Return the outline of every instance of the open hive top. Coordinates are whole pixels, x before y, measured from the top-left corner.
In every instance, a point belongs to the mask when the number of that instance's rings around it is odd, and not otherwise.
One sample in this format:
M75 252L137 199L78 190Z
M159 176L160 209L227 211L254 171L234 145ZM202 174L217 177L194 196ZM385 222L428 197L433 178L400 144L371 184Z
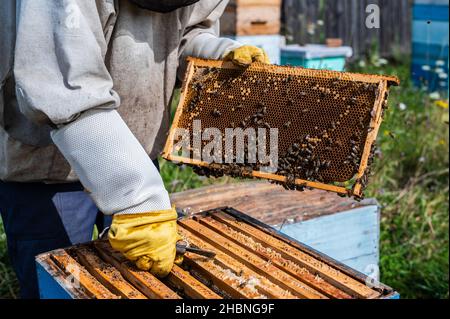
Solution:
M244 69L227 62L191 58L183 85L181 98L163 155L166 159L194 166L199 174L218 176L225 175L265 178L284 185L288 189L302 190L308 187L318 188L356 197L362 197L362 191L366 184L375 148L375 141L387 102L389 87L399 83L398 78L374 75L368 75L268 65L256 63ZM278 164L275 172L265 172L259 163L250 164L249 160L241 164L231 163L225 156L225 139L223 140L221 161L206 162L194 157L193 153L180 155L177 147L177 129L186 129L194 141L193 124L194 120L200 120L202 129L216 128L225 136L226 129L252 128L256 131L261 128L278 130ZM266 149L269 150L269 137L266 141ZM202 141L202 147L209 142Z
M291 239L231 208L223 208L182 218L178 222L180 234L190 245L215 252L216 256L212 259L189 253L185 254L183 264L179 266L175 265L167 278L161 280L146 272L138 269L121 255L113 250L107 241L97 241L51 252L38 256L37 261L68 293L73 298L92 298L105 299L109 298L172 299L186 298L191 299L219 299L224 298L247 299L332 299L388 298L396 294L390 287L380 284L373 288L366 285L366 277Z

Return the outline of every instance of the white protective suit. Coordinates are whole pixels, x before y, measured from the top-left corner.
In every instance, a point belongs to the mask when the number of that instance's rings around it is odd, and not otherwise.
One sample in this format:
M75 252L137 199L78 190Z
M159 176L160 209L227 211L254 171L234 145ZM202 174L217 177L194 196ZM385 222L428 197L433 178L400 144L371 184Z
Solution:
M177 76L183 76L185 57L221 58L226 51L241 46L238 42L218 37L218 21L228 1L219 0L201 0L195 4L164 14L141 9L126 0L1 0L0 8L0 179L4 181L33 182L64 182L80 180L89 191L100 210L107 214L154 211L170 208L169 198L161 179L150 158L156 158L162 149L169 126L169 106Z

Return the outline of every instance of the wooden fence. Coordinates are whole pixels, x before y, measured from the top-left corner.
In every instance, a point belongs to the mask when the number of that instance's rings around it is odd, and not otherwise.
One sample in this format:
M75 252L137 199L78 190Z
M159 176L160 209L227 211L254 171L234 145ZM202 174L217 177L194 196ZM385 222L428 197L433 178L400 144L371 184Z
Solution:
M345 44L354 47L354 57L359 58L377 51L381 57L401 56L403 54L411 54L411 28L412 0L283 0L282 18L283 22L283 33L287 36L288 42L301 44L312 43L324 43L326 38L341 38ZM366 20L370 13L365 12L370 3L378 6L380 10L380 28L366 28Z

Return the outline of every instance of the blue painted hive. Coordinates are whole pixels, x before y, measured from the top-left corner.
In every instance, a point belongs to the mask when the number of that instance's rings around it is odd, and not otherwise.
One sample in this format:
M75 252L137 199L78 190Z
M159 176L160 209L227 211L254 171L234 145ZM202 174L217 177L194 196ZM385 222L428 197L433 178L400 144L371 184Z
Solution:
M430 92L448 90L448 72L449 50L449 27L448 23L449 19L449 0L415 0L413 8L413 39L412 48L413 52L412 57L412 77L415 84L420 87L426 87Z
M351 47L341 46L343 47L328 47L324 45L308 45L304 46L294 45L289 45L281 48L281 65L287 65L298 66L306 68L317 69L322 69L336 71L344 71L345 69L346 59L351 57L353 55L353 51Z

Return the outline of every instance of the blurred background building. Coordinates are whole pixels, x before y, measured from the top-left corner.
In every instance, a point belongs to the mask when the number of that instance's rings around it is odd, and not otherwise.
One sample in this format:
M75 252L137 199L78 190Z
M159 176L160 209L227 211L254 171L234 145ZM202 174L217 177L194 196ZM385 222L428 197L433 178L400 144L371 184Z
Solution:
M223 35L236 39L244 43L260 46L267 51L273 63L278 64L299 66L311 68L322 68L340 71L344 70L346 60L376 60L383 64L385 60L401 61L410 60L412 77L416 85L432 91L448 91L448 0L282 0L231 0L221 22L221 31Z

